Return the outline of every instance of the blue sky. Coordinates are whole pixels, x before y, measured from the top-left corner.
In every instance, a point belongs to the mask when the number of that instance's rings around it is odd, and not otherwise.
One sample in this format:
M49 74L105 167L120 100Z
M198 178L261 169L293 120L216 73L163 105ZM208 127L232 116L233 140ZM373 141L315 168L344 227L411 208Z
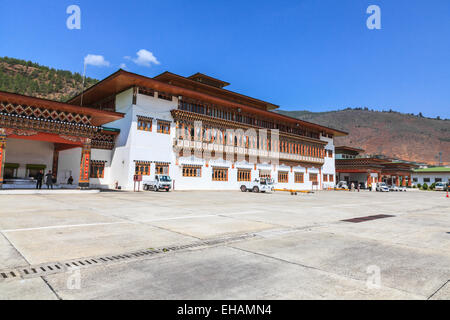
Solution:
M101 79L116 71L123 62L130 71L149 76L154 76L166 70L186 76L199 71L231 83L228 89L277 104L286 110L326 111L352 107L366 107L379 110L393 109L405 113L422 113L426 116L450 118L450 0L339 0L255 1L216 0L112 1L76 1L72 0L10 1L0 0L0 56L8 56L29 60L60 69L82 72L84 57L89 54L102 55L110 66L88 66L88 76ZM374 4L381 8L381 30L370 30L366 27L367 7ZM81 9L81 30L68 30L66 7L77 4ZM137 52L143 49L152 52L159 63L146 66L135 63Z

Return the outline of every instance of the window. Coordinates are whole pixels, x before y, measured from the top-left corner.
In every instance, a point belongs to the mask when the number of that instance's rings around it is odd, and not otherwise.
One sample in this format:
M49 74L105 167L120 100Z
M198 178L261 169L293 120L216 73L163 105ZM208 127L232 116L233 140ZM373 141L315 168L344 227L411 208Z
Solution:
M271 178L271 171L269 170L260 170L259 173L259 177L262 178Z
M323 182L328 182L328 176L329 175L325 174L323 176Z
M251 181L251 170L243 169L238 169L238 176L237 181Z
M328 157L332 158L333 156L333 151L331 150L327 150L328 156Z
M157 128L157 132L160 133L166 134L170 134L170 122L169 122L158 120Z
M295 172L295 183L304 183L304 173L300 172Z
M151 132L152 130L152 118L142 117L138 116L138 120L137 125L138 130L146 131Z
M154 90L149 88L147 88L139 87L139 94L141 94L149 96L154 97Z
M184 177L201 177L201 167L199 166L183 166L183 172L182 170L183 176Z
M442 178L435 178L435 182L442 182Z
M288 183L288 172L284 171L279 171L278 174L278 182L281 183Z
M430 178L424 178L423 181L424 179L424 183L430 183Z
M214 181L228 181L228 169L226 168L213 168L212 179Z
M169 164L164 164L156 163L155 166L155 174L164 175L169 175Z
M172 95L169 94L164 92L158 92L158 98L160 99L169 100L167 101L172 101Z
M329 182L334 182L334 175L329 175Z
M309 178L309 179L311 182L315 182L319 181L316 179L318 179L318 175L314 173L310 173Z
M416 183L418 182L418 178L413 178L413 182L417 182Z
M144 175L149 176L150 174L150 162L144 162L138 161L140 162L136 162L135 170L135 174L138 175Z
M101 161L96 161L92 160L90 164L90 178L104 178L104 174L105 162Z
M138 130L147 131L152 131L152 120L150 119L146 119L138 118Z

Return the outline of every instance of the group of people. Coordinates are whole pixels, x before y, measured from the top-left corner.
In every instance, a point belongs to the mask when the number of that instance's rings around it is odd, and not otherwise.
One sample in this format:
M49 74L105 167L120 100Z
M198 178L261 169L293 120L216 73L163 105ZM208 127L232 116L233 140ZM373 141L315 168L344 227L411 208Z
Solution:
M350 187L350 191L355 191L355 184L356 183L352 182ZM358 192L360 192L360 187L361 187L359 183L358 182L356 187Z
M45 184L47 185L47 189L53 189L53 186L56 181L54 180L56 180L51 170L49 170L47 174L44 175L43 171L41 169L35 177L36 181L36 189L42 189L42 185L45 178ZM70 185L74 184L73 183L73 178L74 177L70 176L67 183Z
M47 174L44 175L43 171L41 169L36 176L35 178L37 182L36 183L36 189L42 189L42 186L44 178L45 178L45 184L47 185L47 189L53 189L53 184L54 184L52 171L50 169Z

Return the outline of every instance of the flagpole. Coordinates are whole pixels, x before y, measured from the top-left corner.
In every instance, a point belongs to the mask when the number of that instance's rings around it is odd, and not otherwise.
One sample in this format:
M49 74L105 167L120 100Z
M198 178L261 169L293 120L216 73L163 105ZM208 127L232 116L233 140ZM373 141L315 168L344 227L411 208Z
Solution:
M84 88L86 73L86 61L84 61L84 69L82 81L82 90L81 94L80 107L84 106L83 105L83 98Z

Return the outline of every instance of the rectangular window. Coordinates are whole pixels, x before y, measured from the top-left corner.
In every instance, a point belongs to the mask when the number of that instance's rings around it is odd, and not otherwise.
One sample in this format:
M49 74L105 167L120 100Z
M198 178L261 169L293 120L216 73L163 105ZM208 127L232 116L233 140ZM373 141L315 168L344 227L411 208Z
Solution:
M238 174L237 181L251 181L251 170L242 169L238 169Z
M295 172L295 183L304 183L304 173L300 172Z
M435 178L435 182L442 182L442 178Z
M142 175L149 176L150 174L150 162L136 162L135 169L135 174L138 175Z
M228 169L226 168L213 168L212 179L214 181L228 181Z
M138 119L137 126L138 130L151 132L152 130L152 119L148 118L144 118L138 117Z
M314 173L310 173L309 176L309 180L312 182L318 182L318 175Z
M260 170L259 173L259 177L262 178L271 178L271 171L269 170Z
M166 134L170 134L170 122L162 121L158 120L157 127L157 132L160 133Z
M183 166L182 173L183 173L183 177L201 177L201 167L199 166Z
M329 175L329 182L334 182L334 175Z
M155 174L160 175L169 175L169 165L167 164L160 164L156 163L155 166Z
M158 92L158 98L160 99L169 100L167 101L172 101L172 95L164 92Z
M97 161L91 161L90 164L90 178L104 178L104 174L105 162Z
M328 176L329 175L325 174L323 176L323 182L328 182Z
M286 171L279 171L278 174L278 182L281 183L288 183L288 172Z
M328 157L332 158L333 156L333 151L331 150L327 150L328 156Z
M430 182L430 178L424 178L423 181L424 179L424 183L429 183Z
M418 182L418 178L413 178L413 182Z

